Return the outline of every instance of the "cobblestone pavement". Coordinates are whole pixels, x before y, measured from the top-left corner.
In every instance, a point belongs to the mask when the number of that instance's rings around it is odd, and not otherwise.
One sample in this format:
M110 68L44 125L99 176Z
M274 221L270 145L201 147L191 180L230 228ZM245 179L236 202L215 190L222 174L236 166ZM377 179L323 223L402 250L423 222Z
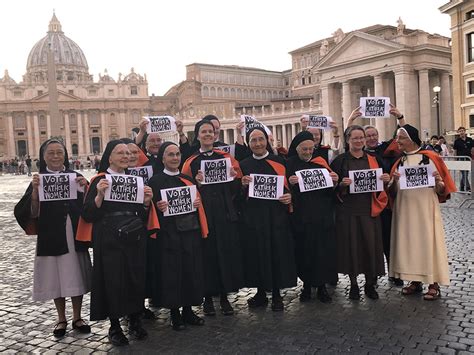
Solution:
M459 207L467 196L457 196L442 208L446 230L452 281L450 287L442 289L443 297L438 302L425 302L420 296L404 297L400 296L400 289L389 284L385 276L379 280L379 300L373 301L364 297L358 302L347 300L349 281L342 275L337 286L330 289L333 299L332 304L323 304L316 300L303 304L298 301L299 288L286 290L284 297L286 308L284 312L276 313L269 310L249 311L245 300L256 291L244 289L230 297L236 311L235 316L206 317L206 324L202 327L191 327L181 332L174 332L169 325L169 314L166 310L153 309L159 317L157 321L146 321L145 325L149 332L149 339L140 342L132 341L130 346L121 349L113 348L107 341L108 322L91 323L93 331L91 335L81 335L72 330L69 322L66 337L57 340L51 335L56 319L53 302L38 303L31 301L32 271L36 239L24 235L14 220L12 210L29 182L27 177L0 176L0 226L2 233L0 248L0 352L73 352L86 353L111 351L124 352L165 352L186 353L190 352L267 353L297 352L406 353L432 353L465 354L474 352L474 209ZM85 296L84 307L84 318L88 318L89 296ZM71 320L71 307L68 301L68 319Z

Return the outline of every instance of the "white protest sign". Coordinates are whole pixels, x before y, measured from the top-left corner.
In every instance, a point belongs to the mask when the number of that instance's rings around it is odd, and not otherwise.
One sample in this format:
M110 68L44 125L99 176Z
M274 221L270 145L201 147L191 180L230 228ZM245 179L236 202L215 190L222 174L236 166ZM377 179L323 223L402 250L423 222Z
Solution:
M331 128L330 123L334 121L333 120L331 116L315 115L305 115L308 119L308 128L317 128L326 130L330 130Z
M383 173L381 167L376 169L371 169L357 170L349 171L349 177L352 181L349 191L351 194L358 193L374 192L383 190L383 182L380 178Z
M331 178L327 169L317 168L319 169L307 169L296 171L295 173L298 178L298 182L299 186L301 192L313 191L314 190L329 188L334 186L332 178Z
M233 157L235 157L235 144L231 144L233 145L228 145L218 146L214 148L225 152L229 154Z
M138 203L142 204L144 200L144 187L143 178L138 176L125 175L113 174L108 174L104 177L109 181L109 187L105 191L105 195L104 200L109 201L119 202L134 203Z
M231 162L230 158L224 158L222 159L206 160L202 160L200 169L203 173L204 177L202 184L208 184L223 183L235 180L230 174L231 167Z
M390 97L361 97L360 102L362 117L371 118L386 118L390 117L390 112L389 114L390 106Z
M75 180L76 180L77 174L73 173L62 173L58 174L40 174L39 197L39 201L71 200L77 199L77 191L78 185Z
M256 127L260 127L264 129L268 136L269 135L273 133L270 130L267 126L260 122L252 116L246 115L241 115L241 121L245 123L243 128L242 129L242 136L246 137L247 132L249 132L252 128Z
M170 116L146 116L148 117L144 117L150 122L147 126L147 133L161 132L165 132L176 131L176 122L174 117Z
M433 176L433 167L430 165L421 165L419 166L400 166L399 169L400 177L399 181L401 190L406 189L411 189L427 187L431 187L435 186L435 179Z
M284 181L284 177L279 175L255 174L249 174L252 180L249 184L249 196L254 198L263 199L278 200L283 194Z
M165 216L172 216L190 213L196 211L196 208L194 208L193 204L196 198L196 185L192 185L188 186L173 188L165 189L161 190L161 196L162 200L167 202L168 206L167 210L162 214Z
M141 176L143 179L144 184L147 185L149 180L153 175L153 167L151 166L142 166L140 167L128 168L129 175L137 176Z

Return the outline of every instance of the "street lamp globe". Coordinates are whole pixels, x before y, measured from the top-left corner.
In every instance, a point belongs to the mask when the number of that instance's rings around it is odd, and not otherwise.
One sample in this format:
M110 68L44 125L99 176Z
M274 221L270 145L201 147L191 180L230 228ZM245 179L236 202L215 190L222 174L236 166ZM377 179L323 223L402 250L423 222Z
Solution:
M439 86L434 86L433 88L433 92L438 93L441 91L441 87Z

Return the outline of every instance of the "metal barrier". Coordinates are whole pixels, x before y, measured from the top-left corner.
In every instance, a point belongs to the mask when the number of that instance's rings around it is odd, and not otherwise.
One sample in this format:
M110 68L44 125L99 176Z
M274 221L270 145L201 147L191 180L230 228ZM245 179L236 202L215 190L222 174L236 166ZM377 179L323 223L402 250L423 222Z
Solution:
M443 159L447 167L450 172L452 177L456 184L459 193L470 194L473 192L467 191L460 191L461 176L461 172L467 172L467 177L470 183L471 191L473 186L472 185L474 182L474 161L470 157L462 156L442 156L441 158ZM467 189L466 182L464 188Z

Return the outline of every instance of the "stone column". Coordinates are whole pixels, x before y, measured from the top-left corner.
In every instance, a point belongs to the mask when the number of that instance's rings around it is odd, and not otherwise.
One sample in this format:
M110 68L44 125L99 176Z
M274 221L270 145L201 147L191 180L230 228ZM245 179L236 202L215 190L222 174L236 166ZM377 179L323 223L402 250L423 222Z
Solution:
M38 120L38 116L36 112L34 112L33 115L33 119L34 135L35 147L38 147L35 149L39 149L41 143L40 140L40 134Z
M229 133L227 129L224 129L223 132L224 139L224 143L229 144Z
M420 129L419 114L419 105L418 90L416 90L416 81L413 69L405 69L405 68L395 72L396 106L405 117L405 120L410 124Z
M87 111L85 111L84 114L84 133L85 151L86 155L92 154L91 153L91 148L89 132L89 120Z
M440 76L440 84L441 89L440 94L440 112L441 130L440 134L443 134L443 132L455 129L453 126L454 118L453 120L452 95L451 89L450 78L449 73L443 71Z
M376 118L375 121L375 125L379 134L379 141L383 141L387 139L388 138L386 132L386 121L391 118ZM374 76L374 96L384 96L383 77L381 74L378 74Z
M350 81L346 81L342 83L342 115L344 119L344 123L346 124L349 117L353 109L352 105L351 94L351 85ZM338 118L335 118L336 122L338 122Z
M295 137L296 133L296 129L295 124L292 123L291 126L291 139L293 139Z
M285 148L287 148L288 147L287 132L286 128L286 124L283 124L281 125L282 129L282 143Z
M28 112L26 115L27 130L28 148L28 153L32 158L35 154L36 149L40 149L39 148L34 146L33 135L33 128L31 120L32 119L31 112Z
M78 154L80 157L84 156L84 138L83 131L82 114L81 112L77 112L76 116L77 118L77 124L78 144Z
M125 110L120 110L119 112L119 116L118 120L119 124L119 128L120 136L123 137L130 137L130 132L127 132L126 114Z
M64 126L65 132L66 148L69 154L72 156L72 152L71 135L70 123L69 119L69 115L66 111L64 114Z
M48 139L51 138L51 118L49 112L46 116L47 133L47 137Z
M13 126L13 117L12 113L8 113L7 120L7 136L8 144L7 148L8 156L13 159L16 155L15 142Z
M101 123L101 128L102 148L102 154L109 140L108 137L108 127L106 121L106 116L104 111L100 111Z
M432 91L429 82L429 69L420 69L419 72L419 84L420 106L420 127L418 127L420 132L421 138L424 140L426 135L422 132L425 130L429 131L427 132L430 137L434 132L432 125L431 109L432 101L431 97L432 95Z

